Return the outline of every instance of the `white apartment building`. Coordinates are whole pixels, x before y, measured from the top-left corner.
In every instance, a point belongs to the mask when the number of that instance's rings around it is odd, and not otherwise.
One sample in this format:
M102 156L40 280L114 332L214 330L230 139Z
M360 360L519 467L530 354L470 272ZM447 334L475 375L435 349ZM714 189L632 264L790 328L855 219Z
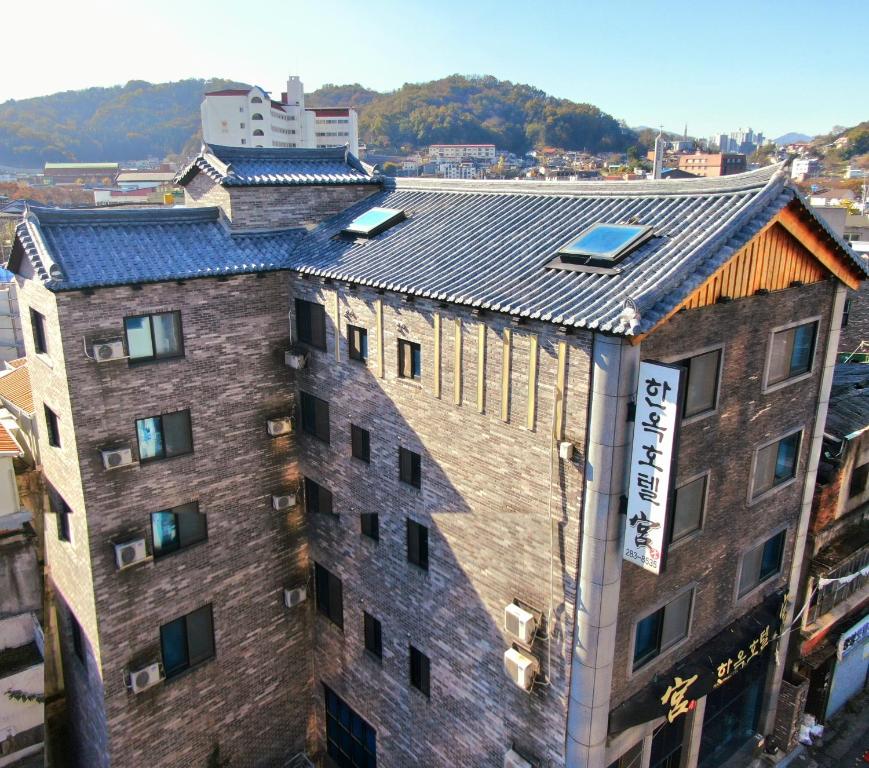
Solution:
M818 175L820 171L820 161L815 158L798 158L793 161L791 168L791 178L796 179L801 179L810 178Z
M305 108L303 84L298 76L289 76L286 91L281 94L281 101L272 100L267 91L257 86L247 89L230 89L207 92L201 106L203 138L205 143L226 146L323 148L348 146L352 154L357 155L359 150L357 112L351 108Z
M493 163L496 158L496 149L494 144L434 144L429 147L429 158L433 160L460 161L466 159L475 159L488 160Z

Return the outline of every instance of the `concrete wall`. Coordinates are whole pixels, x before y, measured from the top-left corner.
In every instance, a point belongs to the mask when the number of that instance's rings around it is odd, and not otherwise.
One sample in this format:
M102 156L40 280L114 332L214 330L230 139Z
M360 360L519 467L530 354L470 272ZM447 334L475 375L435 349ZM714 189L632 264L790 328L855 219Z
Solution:
M514 742L548 766L564 765L564 745L577 570L583 459L551 461L559 345L565 345L564 437L584 447L591 335L560 336L543 324L512 327L501 315L474 315L426 301L403 303L396 297L295 279L291 294L325 305L328 317L327 351L311 350L310 365L298 378L298 388L330 402L330 445L304 434L300 438L301 472L333 491L336 517L311 517L311 557L343 580L344 632L320 614L315 617L315 679L313 709L316 720L316 747L323 749L323 681L378 730L378 766L502 766L504 753ZM503 628L503 608L517 597L551 615L550 642L538 639L533 648L549 681L529 694L516 687L503 672L503 654L512 641ZM429 527L430 569L426 572L407 562L405 528L408 517ZM422 375L420 382L397 379L397 338L421 343ZM427 699L409 684L409 643L423 651L431 659L431 698ZM398 446L409 448L422 455L422 486L419 490L398 481ZM382 621L383 661L379 663L364 651L363 609ZM348 360L346 324L368 328L369 364ZM371 430L371 465L351 457L350 423ZM359 515L363 510L380 513L380 542L361 537ZM528 427L529 363L533 355L538 367L529 389L536 414ZM511 334L506 392L502 383L505 335ZM456 369L456 322L461 322L461 365ZM382 300L382 377L377 306ZM438 327L441 372L437 379L435 341ZM480 327L484 332L484 360L479 357ZM457 375L461 382L459 404L455 399ZM481 377L484 408L478 409Z

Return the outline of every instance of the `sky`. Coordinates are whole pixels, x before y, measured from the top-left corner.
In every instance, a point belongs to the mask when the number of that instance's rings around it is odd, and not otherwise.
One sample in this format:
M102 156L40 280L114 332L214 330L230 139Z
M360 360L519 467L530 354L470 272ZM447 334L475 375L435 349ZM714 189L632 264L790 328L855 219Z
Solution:
M289 73L300 75L308 92L325 83L358 83L382 91L451 74L485 74L535 86L555 96L590 103L632 126L653 126L701 137L751 127L771 138L793 130L812 135L869 120L869 0L730 0L706 3L689 0L557 0L553 2L521 0L366 0L257 0L249 5L241 0L110 0L0 0L10 4L3 16L12 29L27 32L3 36L0 100L27 98L67 90L121 84L133 79L161 82L190 78L220 77L253 83L279 94Z

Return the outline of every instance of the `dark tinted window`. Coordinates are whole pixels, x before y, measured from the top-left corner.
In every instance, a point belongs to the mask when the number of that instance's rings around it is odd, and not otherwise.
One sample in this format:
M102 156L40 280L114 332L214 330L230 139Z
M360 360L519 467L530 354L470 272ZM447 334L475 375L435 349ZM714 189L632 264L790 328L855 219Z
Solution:
M739 596L743 596L768 579L780 572L782 560L786 531L781 531L759 545L750 550L744 555L740 574L739 589Z
M857 467L853 470L849 487L849 497L853 497L861 495L865 491L869 474L869 464L865 464Z
M370 464L370 435L369 431L351 423L351 440L352 456L365 462Z
M379 540L379 517L377 513L362 513L360 517L361 519L361 530L362 534L376 541Z
M421 375L421 349L420 345L403 339L398 339L398 375L400 378L419 379Z
M214 657L214 641L212 611L211 605L207 605L160 627L162 657L165 674L167 678Z
M305 478L305 493L306 509L309 514L333 514L333 504L332 493L327 489L309 478Z
M381 622L366 612L363 612L364 618L364 632L365 648L380 660L382 657L382 649Z
M368 359L368 351L367 330L358 326L347 325L349 356L352 359L364 362Z
M207 539L206 516L200 513L196 502L186 504L153 513L151 517L153 552L156 558L182 549Z
M399 458L400 480L404 482L419 488L421 487L421 455L404 448L399 448Z
M413 646L410 646L410 679L411 685L419 690L426 696L430 696L430 661L428 657Z
M140 461L145 462L151 460L169 458L175 456L187 454L192 452L192 436L189 410L185 410L153 417L138 419L136 425Z
M318 611L324 615L337 626L343 630L343 592L341 580L319 564L315 562L315 586L317 607Z
M762 448L757 451L752 495L756 496L793 478L796 474L801 435L800 431Z
M299 341L322 350L326 349L325 309L322 305L297 299L295 300L297 337Z
M55 447L60 447L61 443L59 421L58 416L48 406L44 406L44 411L47 430L47 440L49 445Z
M408 518L407 523L407 553L408 561L428 571L429 564L428 549L428 528Z
M376 731L330 689L324 685L325 695L327 753L332 762L340 768L376 768Z
M302 421L303 431L316 437L329 444L330 436L329 407L328 402L305 392L300 392Z
M34 346L36 353L43 354L47 354L48 350L45 325L45 317L40 313L30 308L30 315L33 334Z

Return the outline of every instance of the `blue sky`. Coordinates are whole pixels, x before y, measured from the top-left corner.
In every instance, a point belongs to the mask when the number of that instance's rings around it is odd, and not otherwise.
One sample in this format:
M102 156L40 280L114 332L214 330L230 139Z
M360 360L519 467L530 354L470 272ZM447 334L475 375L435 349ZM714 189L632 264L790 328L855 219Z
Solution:
M4 13L12 28L28 33L4 37L3 59L15 63L0 80L0 101L141 79L153 82L216 76L256 83L278 92L289 73L299 73L309 91L324 83L358 82L381 91L454 73L485 74L536 86L556 96L589 102L631 125L656 125L701 136L750 126L772 137L791 130L814 134L869 119L869 0L727 0L723 2L660 0L489 1L307 0L148 0L142 3L125 0L40 0L15 3Z

